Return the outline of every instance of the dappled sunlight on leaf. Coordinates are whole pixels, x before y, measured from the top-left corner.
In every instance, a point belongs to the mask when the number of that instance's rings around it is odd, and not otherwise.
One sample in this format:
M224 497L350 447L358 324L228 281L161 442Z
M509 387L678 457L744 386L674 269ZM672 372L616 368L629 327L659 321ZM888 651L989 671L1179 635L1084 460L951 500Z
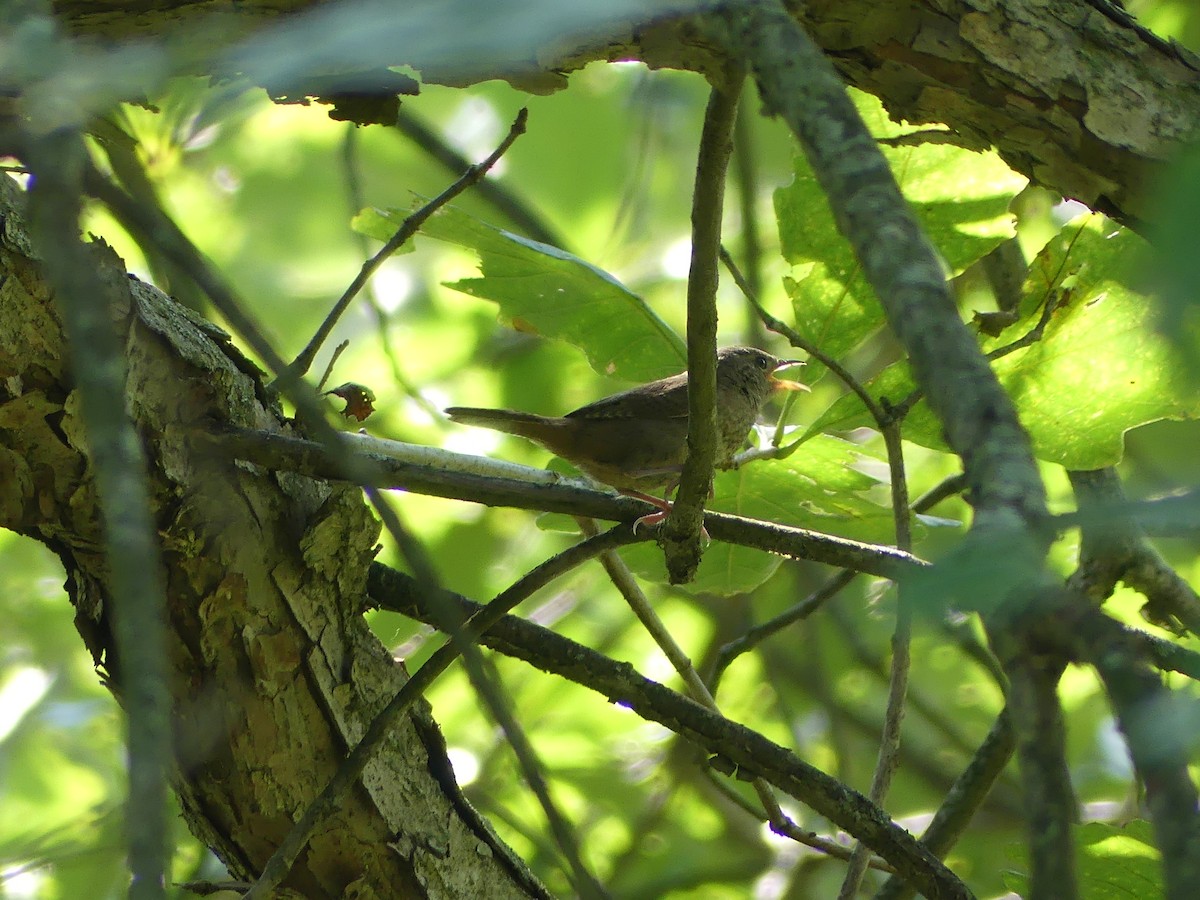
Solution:
M582 349L596 372L632 381L651 381L686 369L686 349L681 339L640 299L606 272L566 252L492 227L451 207L438 211L421 230L425 235L472 249L479 254L482 278L460 280L448 285L462 292L499 303L502 318L521 325L519 330L565 341ZM358 217L356 227L368 229L372 236L399 225L407 212L367 210Z

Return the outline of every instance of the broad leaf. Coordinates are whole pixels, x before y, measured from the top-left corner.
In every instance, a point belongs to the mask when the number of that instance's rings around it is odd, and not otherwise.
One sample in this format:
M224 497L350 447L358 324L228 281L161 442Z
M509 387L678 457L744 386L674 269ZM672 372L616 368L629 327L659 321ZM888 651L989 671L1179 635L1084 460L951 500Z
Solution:
M735 471L718 473L708 509L869 542L888 543L894 541L892 511L865 493L880 486L878 481L860 470L866 455L860 447L831 436L819 436L785 459L754 461ZM761 551L716 542L705 551L695 582L686 586L687 591L727 595L753 590L774 573L782 559ZM663 582L667 580L661 549L651 543L625 548L620 552L634 571L646 578Z
M847 242L838 232L827 202L804 156L796 157L794 182L775 192L775 203L783 255L795 268L784 284L793 304L797 330L832 356L843 356L883 323L883 312L861 272ZM882 147L899 185L952 274L957 274L1014 234L1009 202L1027 183L993 153L977 153L946 144L924 144L920 146ZM894 138L916 130L893 123L875 98L852 91L863 119L876 138Z
M482 277L461 280L447 285L467 294L497 302L503 318L518 328L579 346L597 373L632 381L651 381L686 369L686 345L642 300L607 273L562 250L497 229L449 206L436 212L422 227L422 234L473 250L478 254ZM390 235L409 212L405 210L365 210L357 216L353 227L372 236Z
M1004 347L1033 330L1048 299L1055 306L1040 340L998 359L992 367L1015 403L1038 458L1074 469L1091 470L1118 463L1123 455L1123 434L1131 428L1165 418L1190 418L1200 414L1200 397L1172 342L1159 331L1156 303L1128 288L1127 260L1139 256L1141 239L1095 215L1071 222L1036 258L1024 286L1019 321L999 336L983 341L984 353ZM828 429L844 430L874 424L859 400L851 394L838 399L809 429L809 434ZM905 421L904 437L934 449L946 449L937 419L920 402ZM883 371L866 386L873 396L900 401L915 387L906 364L898 363Z
M1160 853L1154 844L1153 829L1148 821L1135 820L1122 827L1100 822L1091 822L1073 828L1081 895L1093 900L1124 900L1164 896ZM1004 881L1009 888L1027 897L1031 884L1025 872L1011 871L1005 873Z
M985 351L1009 342L1031 328L1047 298L1056 304L1042 339L997 361L993 367L1015 402L1039 457L1075 469L1093 469L1114 464L1123 457L1123 434L1133 427L1164 418L1190 418L1200 413L1200 397L1168 340L1159 332L1157 303L1129 288L1128 260L1141 255L1142 242L1136 235L1097 216L1088 216L1071 223L1037 256L1025 285L1021 322L984 346Z

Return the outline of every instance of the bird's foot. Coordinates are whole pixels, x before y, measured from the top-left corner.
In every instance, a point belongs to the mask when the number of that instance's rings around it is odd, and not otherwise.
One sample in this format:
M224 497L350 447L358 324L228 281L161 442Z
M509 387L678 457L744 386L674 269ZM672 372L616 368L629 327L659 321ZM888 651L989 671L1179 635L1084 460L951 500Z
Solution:
M632 528L634 534L636 535L640 527L652 527L660 524L666 519L669 514L669 510L659 510L659 511L640 517L634 521Z
M672 504L668 501L640 491L630 489L626 490L622 489L620 493L643 501L657 507L658 511L638 518L633 524L633 531L635 535L639 528L645 526L656 526L666 519L672 509Z
M658 511L639 517L633 524L632 529L635 536L641 526L650 527L659 525L665 520L672 510L672 502L640 492L631 490L621 492L627 495L644 501L658 507ZM711 543L711 538L703 524L700 535L703 547Z

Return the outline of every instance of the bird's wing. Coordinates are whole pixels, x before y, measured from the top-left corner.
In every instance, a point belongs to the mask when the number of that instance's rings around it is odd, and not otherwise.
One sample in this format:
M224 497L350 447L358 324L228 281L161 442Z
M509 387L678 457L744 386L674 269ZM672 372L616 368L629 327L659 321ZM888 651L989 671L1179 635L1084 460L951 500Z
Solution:
M687 374L681 374L624 391L601 399L568 413L566 418L609 419L686 418L688 414Z

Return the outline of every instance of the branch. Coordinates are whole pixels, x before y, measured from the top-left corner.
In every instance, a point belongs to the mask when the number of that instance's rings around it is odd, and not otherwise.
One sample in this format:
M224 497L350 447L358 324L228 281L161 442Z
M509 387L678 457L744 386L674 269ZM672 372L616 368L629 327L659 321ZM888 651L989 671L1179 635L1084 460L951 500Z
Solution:
M690 740L737 776L760 777L806 804L872 848L925 895L940 898L971 898L971 893L961 881L867 799L751 729L728 720L657 683L640 676L629 664L616 662L556 634L509 615L495 624L482 639L485 644L546 671L579 683ZM414 579L375 563L372 567L367 591L371 601L382 607L429 623L429 615ZM450 595L468 615L480 607L456 595Z
M662 545L670 581L675 584L691 581L700 562L703 509L711 490L720 440L717 405L716 362L718 266L726 175L733 145L732 139L742 81L740 74L726 85L713 87L706 109L697 162L691 213L692 232L691 255L687 292L688 408L687 454L674 504L663 531Z
M372 483L382 488L399 488L424 494L481 503L625 522L632 522L646 513L646 503L594 490L537 469L424 447L366 438L372 448L393 447L412 452L427 462L415 463L379 455L377 451L348 454L343 450L331 453L317 442L247 429L230 429L217 433L194 433L194 439L225 455L252 462L271 470L293 471L314 478L345 479L344 458L349 455L360 457ZM894 549L722 513L705 512L704 524L713 539L793 558L825 563L887 578L928 565L918 558ZM446 468L457 460L479 472L489 465L500 466L510 477L494 477ZM364 442L357 435L339 435L343 446L358 447ZM527 473L534 481L511 478L513 472Z
M475 641L520 602L551 581L602 551L638 540L629 529L619 526L596 537L585 540L541 564L521 578L486 606L472 610L462 626L452 632L452 638L435 652L376 716L330 781L279 845L267 863L254 887L245 895L244 900L265 900L280 883L325 818L335 810L341 797L351 788L380 745L387 739L396 718L414 702L459 655L459 645Z

